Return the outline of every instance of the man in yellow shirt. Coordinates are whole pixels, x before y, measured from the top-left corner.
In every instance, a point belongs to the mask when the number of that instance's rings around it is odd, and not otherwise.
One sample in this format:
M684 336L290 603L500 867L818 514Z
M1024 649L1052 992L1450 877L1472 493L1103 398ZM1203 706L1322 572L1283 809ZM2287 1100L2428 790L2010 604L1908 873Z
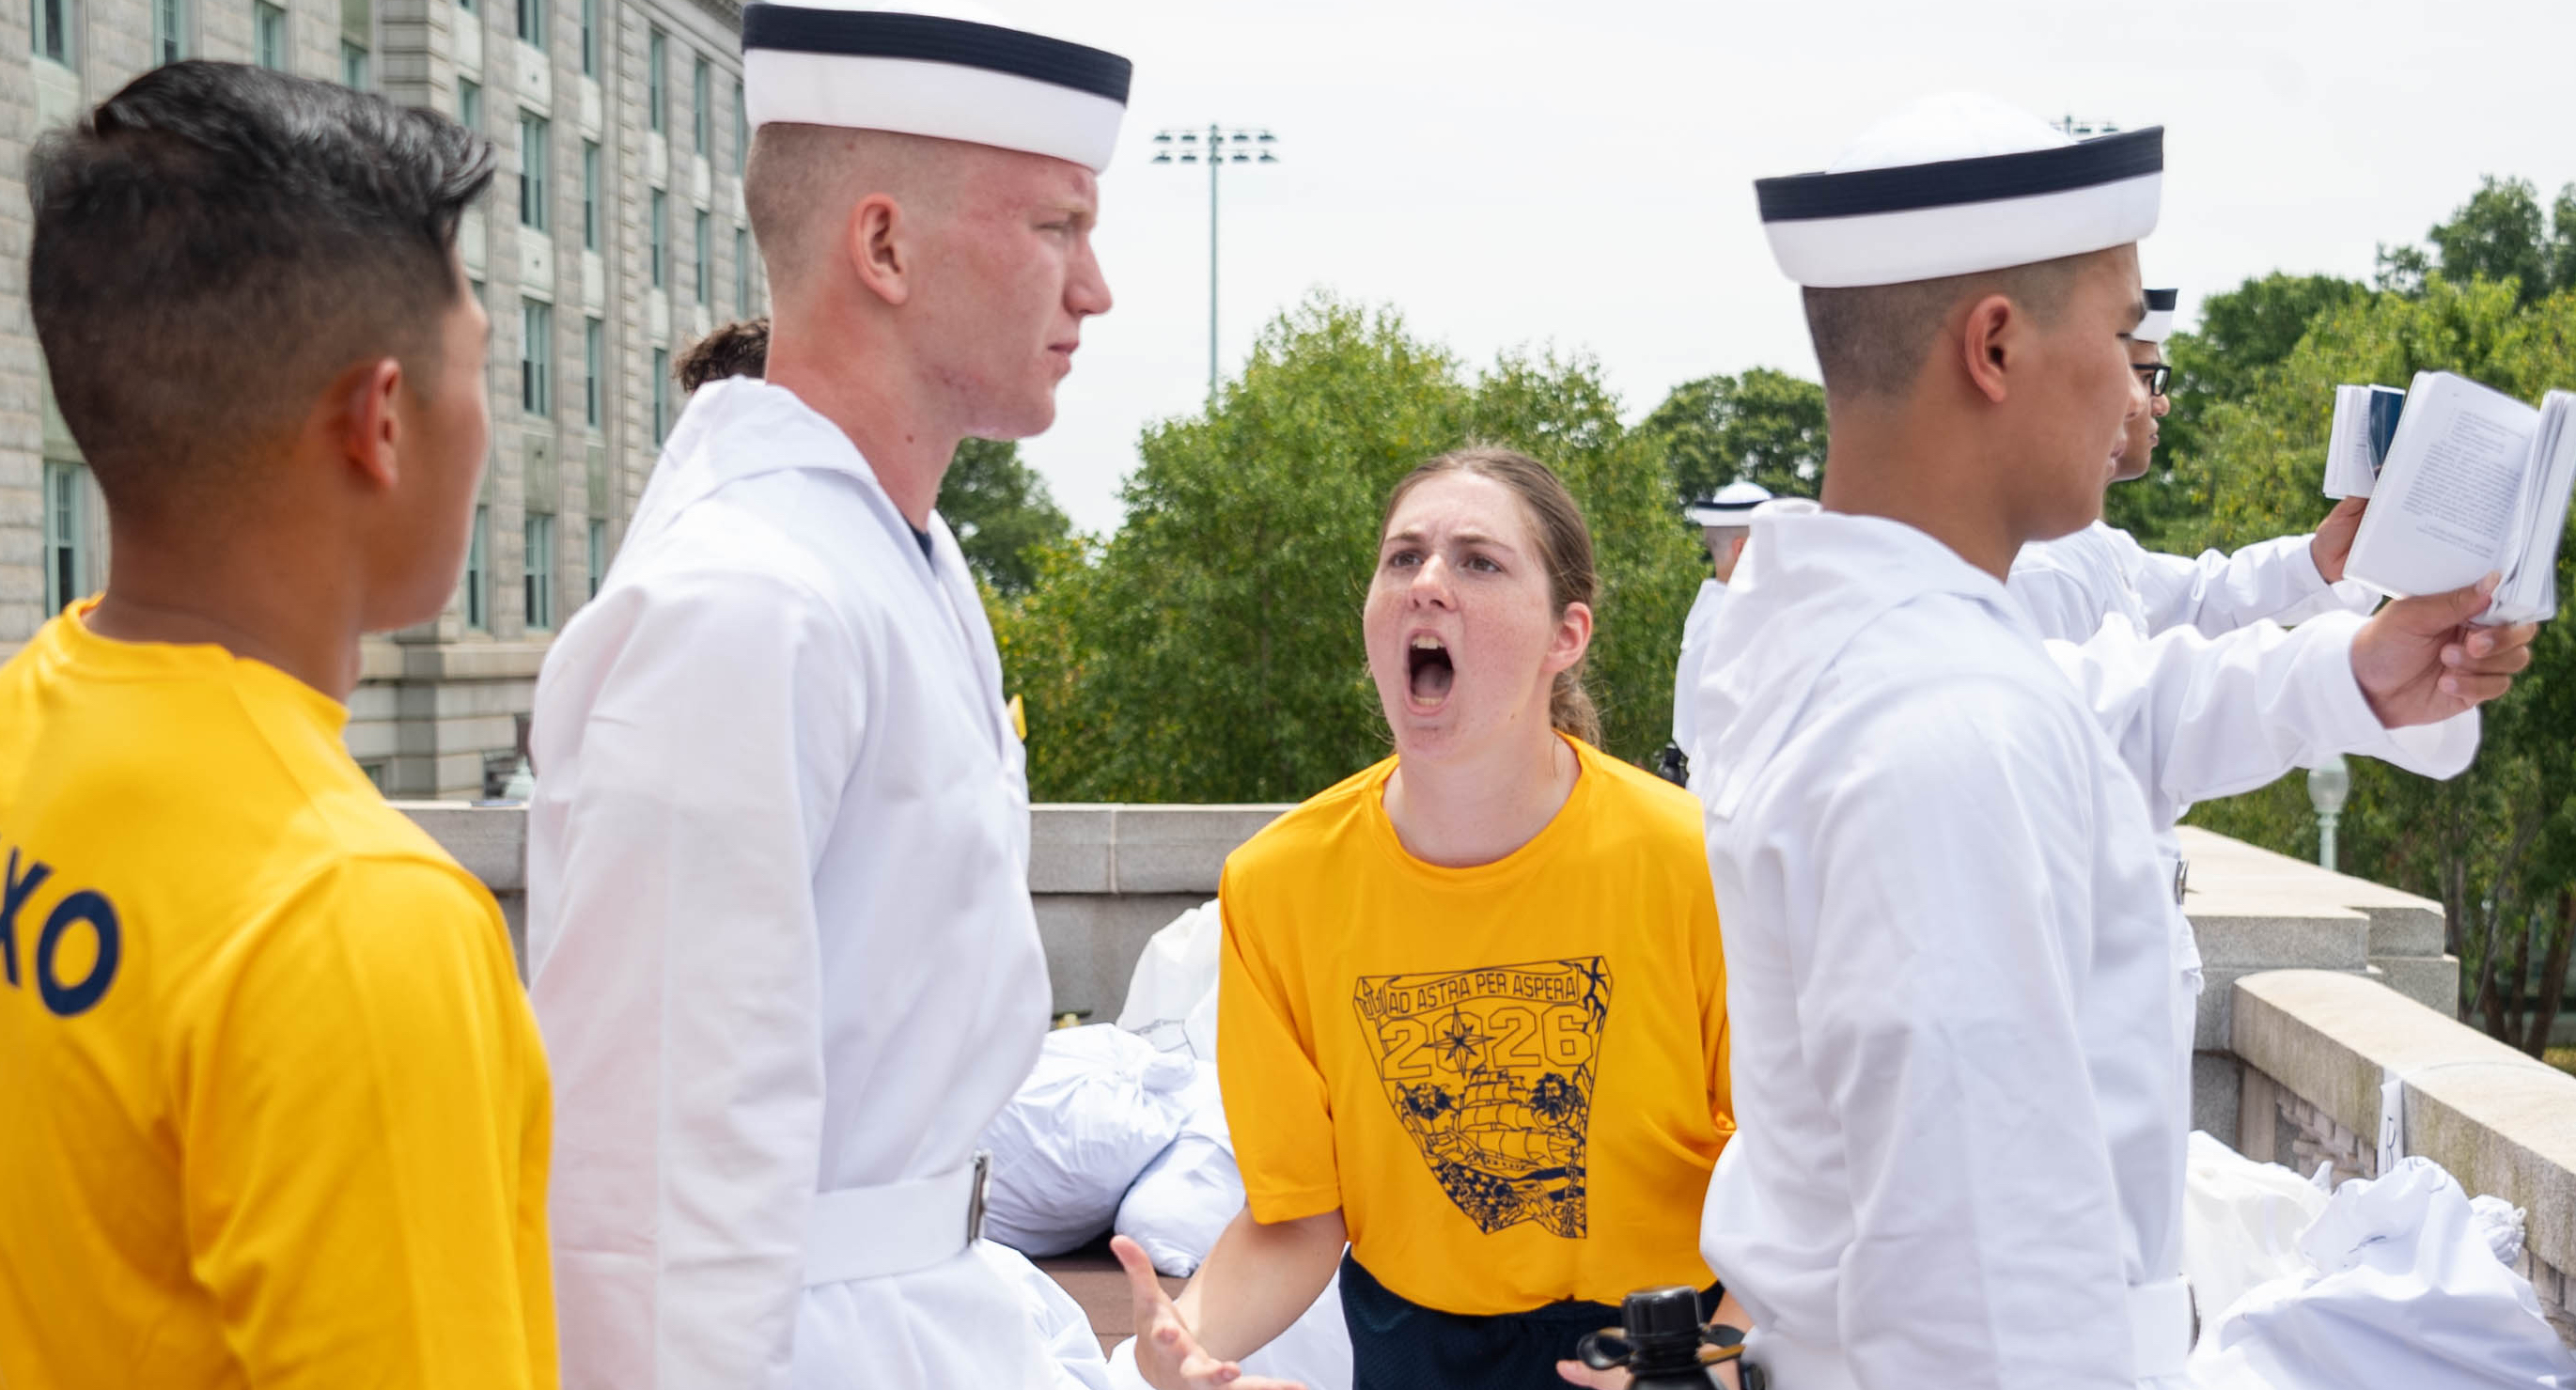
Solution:
M340 742L363 633L430 620L454 590L489 432L483 386L487 327L455 257L459 218L495 170L489 145L436 115L256 68L185 62L143 76L32 155L30 305L63 414L107 498L113 547L107 592L56 617L0 671L0 1387L551 1387L557 1378L544 1211L550 1106L540 1044L490 895L374 791Z

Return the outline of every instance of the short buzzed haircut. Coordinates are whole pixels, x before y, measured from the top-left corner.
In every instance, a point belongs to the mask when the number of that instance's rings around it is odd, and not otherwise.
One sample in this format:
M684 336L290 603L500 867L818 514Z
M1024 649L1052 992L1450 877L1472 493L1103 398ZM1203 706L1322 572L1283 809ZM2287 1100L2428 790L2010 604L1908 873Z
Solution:
M366 359L396 357L419 392L438 368L442 316L466 294L452 260L463 211L490 184L496 165L490 143L443 117L340 86L236 64L188 61L157 68L125 86L76 125L43 135L27 160L33 226L29 270L30 309L61 411L113 509L131 514L198 500L299 425L337 374Z
M1804 309L1828 394L1847 399L1900 396L1911 390L1949 313L1963 298L1990 293L2004 294L2044 324L2053 324L2065 306L2087 256L2079 255L2007 269L1882 286L1803 289Z

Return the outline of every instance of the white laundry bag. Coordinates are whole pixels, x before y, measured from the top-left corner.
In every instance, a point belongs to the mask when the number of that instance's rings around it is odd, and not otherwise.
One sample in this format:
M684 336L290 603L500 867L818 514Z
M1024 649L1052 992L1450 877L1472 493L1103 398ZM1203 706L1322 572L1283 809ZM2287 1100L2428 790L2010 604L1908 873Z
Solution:
M2303 1273L2308 1267L2298 1248L2299 1237L2328 1205L2329 1191L2285 1167L2244 1157L2207 1133L2195 1130L2188 1138L2182 1273L2186 1276L2204 1324L2214 1322L2248 1290L2269 1281Z
M1187 1090L1192 1108L1176 1139L1142 1172L1119 1205L1113 1230L1139 1242L1159 1273L1180 1278L1194 1273L1227 1225L1245 1208L1246 1194L1237 1165L1213 1065L1201 1062L1198 1077Z
M1163 1051L1186 1051L1202 1060L1213 1060L1213 1028L1193 1029L1193 1014L1204 1006L1212 1022L1212 1002L1218 978L1222 923L1218 902L1213 899L1183 913L1150 938L1131 976L1130 987L1116 1025L1147 1038Z
M993 1154L985 1234L1031 1257L1047 1257L1075 1249L1107 1231L1127 1190L1143 1169L1177 1137L1191 1106L1184 1092L1198 1073L1189 1057L1157 1051L1147 1040L1106 1024L1050 1031L1032 1073L983 1134L981 1144Z
M2346 1182L2298 1241L2305 1271L2255 1287L2207 1326L2189 1365L2198 1390L2345 1390L2368 1386L2439 1386L2446 1390L2576 1390L2576 1359L2544 1319L2532 1285L2497 1258L2499 1217L2513 1210L2499 1203L2477 1208L2452 1178L2431 1160L2410 1156L2381 1178Z
M980 1259L1014 1288L1042 1347L1052 1363L1054 1374L1047 1390L1111 1390L1109 1366L1086 1314L1069 1293L1017 1251L988 1239L976 1242L974 1249Z
M1340 1297L1337 1271L1314 1304L1266 1347L1239 1362L1246 1376L1267 1377L1297 1383L1309 1390L1351 1390L1353 1378L1351 1344ZM1111 1350L1107 1358L1111 1390L1149 1390L1135 1363L1135 1339L1131 1337Z

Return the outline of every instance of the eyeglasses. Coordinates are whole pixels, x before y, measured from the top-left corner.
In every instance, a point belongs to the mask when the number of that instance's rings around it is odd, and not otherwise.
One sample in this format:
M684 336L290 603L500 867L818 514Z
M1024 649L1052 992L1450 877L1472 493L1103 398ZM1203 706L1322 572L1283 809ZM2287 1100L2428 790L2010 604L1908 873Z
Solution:
M2171 373L2171 364L2133 364L2133 368L2144 380L2150 397L2162 397L2167 394Z

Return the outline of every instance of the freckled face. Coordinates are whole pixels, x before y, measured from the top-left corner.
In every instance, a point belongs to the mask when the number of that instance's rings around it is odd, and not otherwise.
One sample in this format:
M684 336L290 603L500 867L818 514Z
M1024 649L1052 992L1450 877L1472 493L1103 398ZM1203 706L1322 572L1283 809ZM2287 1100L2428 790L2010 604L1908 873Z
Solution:
M1474 473L1454 472L1433 476L1408 492L1389 519L1364 611L1364 631L1370 669L1401 756L1417 757L1480 746L1490 740L1546 721L1553 677L1579 659L1588 639L1588 611L1571 622L1555 611L1544 560L1535 543L1527 509L1506 485Z

